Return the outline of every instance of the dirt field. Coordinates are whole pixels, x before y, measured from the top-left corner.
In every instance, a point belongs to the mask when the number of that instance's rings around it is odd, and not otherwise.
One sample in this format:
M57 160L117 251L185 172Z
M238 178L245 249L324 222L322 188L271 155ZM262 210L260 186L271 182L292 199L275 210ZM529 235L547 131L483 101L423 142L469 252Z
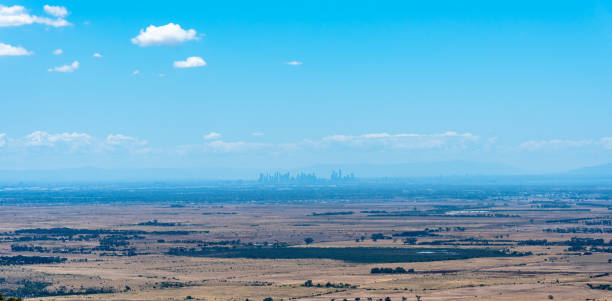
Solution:
M371 201L292 202L288 203L190 204L183 206L171 206L162 204L102 205L2 205L0 215L0 256L56 256L67 259L62 263L0 266L1 288L8 292L27 286L38 287L38 295L27 300L262 300L268 297L278 300L382 300L395 300L612 300L612 292L604 286L612 283L612 253L601 250L611 248L612 233L607 232L612 213L607 207L579 205L573 200L565 199L558 201L570 206L564 209L535 206L548 198L502 198L484 202L457 198L433 201L418 199ZM280 245L289 247L466 248L503 250L508 256L417 262L374 263L312 258L272 259L211 257L182 253L177 256L165 254L172 248L207 250L213 243L228 248L271 248ZM64 233L19 232L37 228L102 229L119 230L124 232L79 233L72 235ZM372 267L415 269L409 273L371 273ZM603 239L604 245L586 241L572 250L571 237ZM600 229L566 233L558 229L577 228ZM15 246L41 248L29 250L15 249ZM306 245L305 238L312 238L313 242ZM307 280L312 280L312 285L304 285Z

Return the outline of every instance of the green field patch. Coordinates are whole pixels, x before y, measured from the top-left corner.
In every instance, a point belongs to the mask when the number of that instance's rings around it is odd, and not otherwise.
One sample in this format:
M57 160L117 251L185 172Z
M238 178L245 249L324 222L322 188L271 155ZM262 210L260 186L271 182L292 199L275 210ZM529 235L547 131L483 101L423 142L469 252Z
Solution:
M507 253L499 250L487 249L432 248L388 248L366 247L339 247L321 248L313 247L309 248L273 247L239 247L233 248L219 247L199 248L173 248L166 254L180 256L231 258L268 259L328 259L359 263L385 263L408 262L420 262L465 259L481 257L521 256L519 253Z

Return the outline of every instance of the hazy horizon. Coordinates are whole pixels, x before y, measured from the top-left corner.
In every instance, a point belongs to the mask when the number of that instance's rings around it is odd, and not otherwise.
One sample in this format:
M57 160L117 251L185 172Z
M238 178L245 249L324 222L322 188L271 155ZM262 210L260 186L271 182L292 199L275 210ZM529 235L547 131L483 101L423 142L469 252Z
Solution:
M318 184L324 184L332 178L332 173L341 172L345 175L350 175L352 180L339 182L348 183L366 183L373 180L379 183L395 183L468 184L543 184L557 185L572 184L608 184L612 182L612 164L592 166L554 173L529 173L506 166L493 164L476 164L472 162L434 162L430 163L383 165L322 165L290 169L258 168L109 168L96 168L92 167L39 170L0 170L0 183L49 183L70 183L105 182L109 183L152 182L160 181L169 183L190 182L239 181L258 181L259 176L280 174L296 179L302 176L316 177ZM316 184L308 178L304 180L292 180L284 184ZM263 182L263 184L274 184L274 182Z

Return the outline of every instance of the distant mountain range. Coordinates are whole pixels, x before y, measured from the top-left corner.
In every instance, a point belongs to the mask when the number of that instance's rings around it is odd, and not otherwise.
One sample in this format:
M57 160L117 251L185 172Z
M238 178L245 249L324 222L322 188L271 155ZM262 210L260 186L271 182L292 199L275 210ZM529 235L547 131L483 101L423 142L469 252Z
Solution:
M289 172L293 174L304 173L314 173L320 178L329 178L332 171L341 169L346 173L354 173L357 179L381 179L385 178L402 179L420 179L416 182L430 181L435 178L435 182L463 182L476 183L480 182L495 183L501 182L516 183L567 183L612 182L612 163L575 169L567 172L536 175L528 174L517 168L502 164L464 161L453 161L449 162L411 163L378 165L374 164L336 165L319 165L310 167L280 170L276 169L234 168L158 168L124 169L80 168L49 170L0 170L0 183L57 182L108 182L189 181L244 180L248 181L256 180L260 173Z

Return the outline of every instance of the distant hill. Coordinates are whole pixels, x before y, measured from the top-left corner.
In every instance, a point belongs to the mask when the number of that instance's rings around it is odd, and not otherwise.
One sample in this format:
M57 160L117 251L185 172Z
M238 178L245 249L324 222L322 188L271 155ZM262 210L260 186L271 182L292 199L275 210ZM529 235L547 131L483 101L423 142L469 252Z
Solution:
M571 171L567 173L568 175L583 176L612 176L612 163L607 163L607 164L585 167L576 169Z

